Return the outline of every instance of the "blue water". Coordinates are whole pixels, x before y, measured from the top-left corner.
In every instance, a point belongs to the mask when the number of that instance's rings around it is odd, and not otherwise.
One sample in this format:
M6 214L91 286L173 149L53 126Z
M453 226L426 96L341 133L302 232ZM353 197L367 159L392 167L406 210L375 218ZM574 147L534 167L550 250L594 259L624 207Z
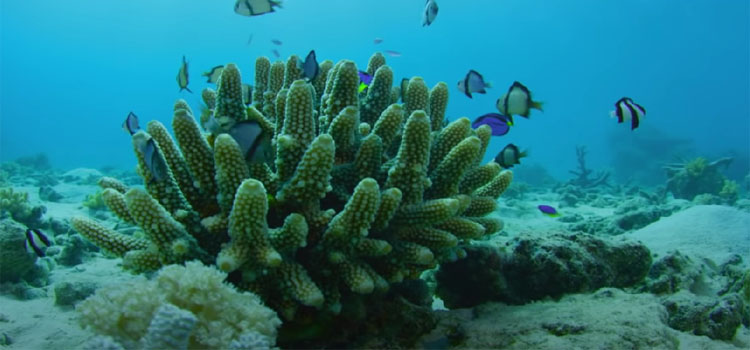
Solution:
M431 27L421 27L423 0L289 0L275 13L249 18L233 13L233 0L108 0L49 1L31 0L2 0L1 4L0 81L0 161L45 152L57 168L110 166L133 168L135 160L129 138L119 127L130 110L136 112L144 123L154 118L169 126L175 99L184 98L197 110L202 87L210 86L199 74L216 65L237 62L247 82L252 82L255 58L277 47L283 58L315 49L319 59L351 59L364 68L371 53L388 49L402 52L402 57L387 59L397 78L421 75L430 86L444 80L451 88L448 118L474 117L494 110L495 101L515 79L530 87L535 99L545 102L545 113L533 112L530 120L519 120L507 136L492 139L488 159L509 142L532 151L525 164L540 164L562 180L575 165L575 145L587 145L591 168L616 169L621 179L649 164L670 160L672 155L717 157L735 155L734 171L747 174L750 143L750 53L749 2L745 0L629 0L438 0L441 10ZM640 128L634 131L608 117L614 101L628 95L648 110ZM462 96L454 87L469 69L476 69L495 85L486 95ZM175 77L183 54L189 59L192 94L178 91ZM280 39L284 46L276 47L269 40ZM372 43L376 36L385 39L379 46Z

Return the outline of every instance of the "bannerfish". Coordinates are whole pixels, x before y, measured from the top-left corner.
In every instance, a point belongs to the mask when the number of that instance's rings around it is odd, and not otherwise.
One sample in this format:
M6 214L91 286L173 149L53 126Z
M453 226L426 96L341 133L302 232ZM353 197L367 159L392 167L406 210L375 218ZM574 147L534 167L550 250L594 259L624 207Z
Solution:
M276 58L279 58L280 56L279 52L275 49L273 49L272 52Z
M422 25L427 26L431 25L435 19L438 13L438 6L435 0L427 0L425 4L425 9L424 9Z
M234 7L234 12L241 15L246 16L256 16L265 14L271 12L275 12L274 7L278 7L281 8L281 1L275 0L237 0Z
M207 72L202 73L202 77L203 76L207 77L207 82L210 83L216 84L218 81L224 68L223 64L212 68Z
M405 102L405 99L404 99L409 83L409 79L407 78L402 78L400 85L400 94L401 102Z
M311 50L306 57L304 61L297 60L298 68L302 70L304 76L310 81L314 79L319 73L319 66L316 58L316 54L314 50Z
M243 83L241 88L242 90L243 101L246 106L248 106L253 103L252 102L252 91L253 87L249 84Z
M229 134L237 142L245 157L246 161L256 163L273 161L273 149L271 145L271 141L270 136L265 133L257 122L252 120L239 121L230 129Z
M385 50L384 52L388 55L392 57L401 57L402 55L401 53L396 51L390 50Z
M372 81L374 77L366 72L360 70L358 71L360 82L358 89L359 94L369 87L369 85Z
M641 119L646 115L646 110L640 105L634 102L631 98L627 97L623 97L615 103L615 110L610 113L611 117L615 117L618 119L618 123L622 123L629 120L631 121L631 130L635 129L639 126Z
M271 42L276 45L281 46L283 44L280 40L276 39L272 39Z
M504 168L511 168L515 165L520 163L520 159L527 156L529 154L525 151L523 152L519 151L518 147L511 143L505 146L496 156L493 160Z
M131 111L126 118L122 125L122 128L132 136L134 134L140 129L138 117Z
M551 217L557 217L561 215L556 209L551 206L547 205L539 205L538 208L544 215Z
M507 93L503 94L496 102L496 107L501 114L510 116L515 115L519 115L526 118L529 118L530 110L535 109L542 111L543 102L533 101L530 90L519 82L515 81L509 89Z
M502 136L508 133L509 129L512 124L512 119L506 116L496 113L487 113L475 119L472 123L472 128L476 129L483 125L489 125L492 131L492 136Z
M464 78L458 82L458 90L464 93L467 97L472 98L472 93L478 93L485 94L486 92L485 88L490 88L492 84L485 82L482 75L473 69L468 72Z
M377 37L373 40L374 44L379 44L383 42L383 39L379 37Z
M188 88L189 81L188 70L188 64L184 55L183 54L182 60L182 64L178 72L177 79L178 84L180 88L180 93L182 90L186 90L191 93L193 92Z
M168 170L165 158L160 152L155 140L151 136L144 132L138 132L133 136L134 142L137 146L144 159L145 166L152 176L148 181L150 183L153 181L160 182L168 177Z
M30 247L38 257L45 257L45 252L40 249L36 242L35 237L42 242L45 246L50 247L51 243L47 237L38 229L27 229L25 233L26 239L26 248L28 252L28 247Z

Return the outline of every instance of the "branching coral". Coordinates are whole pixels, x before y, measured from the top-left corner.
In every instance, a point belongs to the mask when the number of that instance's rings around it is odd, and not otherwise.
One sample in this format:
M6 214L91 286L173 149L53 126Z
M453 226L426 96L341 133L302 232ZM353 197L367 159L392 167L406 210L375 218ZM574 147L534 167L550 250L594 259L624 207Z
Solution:
M479 165L489 142L489 127L473 130L466 117L442 127L448 98L447 85L441 82L430 91L422 78L411 78L405 96L405 107L392 103L391 90L394 75L381 54L371 60L376 78L365 95L358 92L358 68L352 60L320 65L325 73L311 82L297 79L296 65L287 65L282 79L282 67L261 56L256 62L254 96L265 96L251 107L240 109L239 70L231 63L223 70L213 112L220 125L215 134L202 135L190 109L184 101L176 102L173 126L177 148L167 133L140 132L132 137L147 190L130 189L124 194L113 188L114 197L123 196L128 217L118 203L119 217L136 223L147 233L147 242L127 242L124 238L79 218L72 223L80 233L126 258L126 265L138 271L157 269L160 265L197 259L216 264L221 271L232 272L233 282L242 289L253 291L285 319L305 322L326 315L338 315L351 300L375 300L394 283L419 277L420 273L442 262L466 256L463 248L469 241L502 229L502 221L484 216L495 209L495 201L511 183L513 173L501 170L496 163ZM237 140L225 133L236 123L254 120L263 131L273 136L276 160L260 164L241 152ZM139 147L153 138L158 147L154 157L164 157L168 168L164 176L154 177Z

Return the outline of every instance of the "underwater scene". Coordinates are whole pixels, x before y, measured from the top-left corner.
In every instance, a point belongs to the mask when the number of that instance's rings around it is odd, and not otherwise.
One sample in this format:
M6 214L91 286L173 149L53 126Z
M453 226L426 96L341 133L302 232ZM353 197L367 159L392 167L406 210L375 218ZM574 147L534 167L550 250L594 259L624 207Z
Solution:
M0 1L0 349L687 349L750 349L750 2L743 0L164 0L57 1L5 0Z

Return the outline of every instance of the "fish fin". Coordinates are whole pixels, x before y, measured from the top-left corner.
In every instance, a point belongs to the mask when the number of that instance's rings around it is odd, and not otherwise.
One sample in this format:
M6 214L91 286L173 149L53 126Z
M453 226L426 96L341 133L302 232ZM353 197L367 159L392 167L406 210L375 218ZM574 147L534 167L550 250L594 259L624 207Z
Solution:
M271 5L272 3L272 7L275 6L280 8L284 8L283 7L282 1L278 0L270 0Z
M561 214L559 213L550 214L548 213L542 213L545 215L549 217L554 218L561 216Z
M190 93L194 93L187 87L183 88L189 92Z
M492 82L486 82L484 83L485 87L486 88L492 88L493 86Z
M465 92L464 92L467 97L471 99L473 98L470 92L469 93L469 89L465 89Z
M541 111L544 112L543 105L545 103L538 101L532 101L534 100L530 101L530 108L536 109Z

